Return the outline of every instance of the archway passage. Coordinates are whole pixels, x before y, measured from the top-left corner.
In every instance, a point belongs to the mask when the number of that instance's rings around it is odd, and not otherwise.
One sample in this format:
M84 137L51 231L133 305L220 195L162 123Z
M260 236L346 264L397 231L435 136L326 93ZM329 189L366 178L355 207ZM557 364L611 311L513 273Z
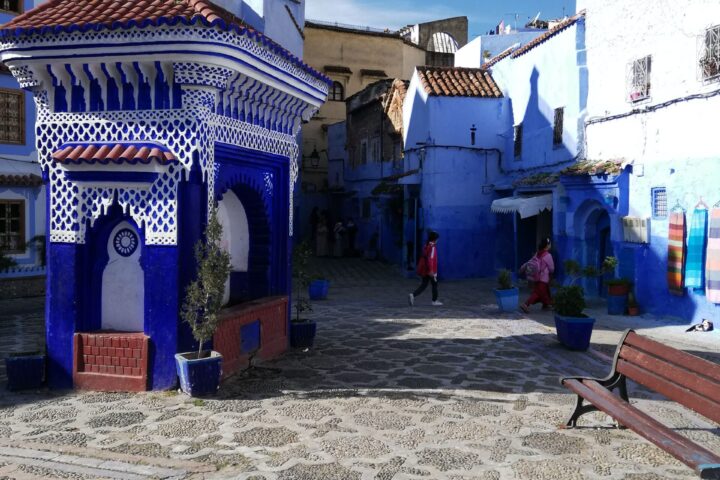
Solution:
M140 237L136 229L128 221L122 221L111 231L106 245L108 260L102 275L101 329L130 332L142 332L144 328L144 274L140 261L142 250Z
M446 32L437 32L433 34L428 42L427 50L431 52L448 53L455 53L459 47L457 40L450 34Z
M611 220L607 210L598 201L588 201L579 208L575 214L575 225L580 226L579 236L580 244L580 263L584 265L593 266L599 269L607 256L613 256L614 252L611 240ZM604 280L601 276L594 279L586 279L583 285L587 294L597 296L604 295Z

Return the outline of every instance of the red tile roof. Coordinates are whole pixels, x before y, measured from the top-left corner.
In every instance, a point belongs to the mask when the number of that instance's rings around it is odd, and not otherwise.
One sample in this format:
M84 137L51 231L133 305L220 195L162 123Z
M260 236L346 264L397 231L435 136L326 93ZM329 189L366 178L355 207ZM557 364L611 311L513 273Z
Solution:
M42 184L42 180L40 176L32 174L0 174L0 185L7 186L38 186Z
M576 14L552 28L545 33L537 37L521 47L512 52L512 58L516 58L522 55L573 25L579 21L580 19L585 17L585 9Z
M487 69L491 67L497 63L501 60L509 56L517 48L517 44L510 47L505 50L499 54L493 57L481 66L482 69Z
M426 92L432 96L484 97L489 98L503 98L502 94L489 72L479 69L452 67L440 67L422 66L417 68L418 76Z
M137 164L136 163L148 164L153 161L163 164L167 164L176 161L175 156L163 146L155 144L133 144L129 143L123 144L67 144L52 154L53 160L59 163L66 164L95 163L107 164L112 163L118 164L123 163Z

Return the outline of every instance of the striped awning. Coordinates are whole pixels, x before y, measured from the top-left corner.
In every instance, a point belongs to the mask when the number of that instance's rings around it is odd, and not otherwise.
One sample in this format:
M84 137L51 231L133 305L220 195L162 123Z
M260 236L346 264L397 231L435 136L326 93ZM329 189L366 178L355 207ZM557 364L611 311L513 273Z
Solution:
M527 218L537 215L544 210L551 210L552 206L553 194L542 194L531 196L516 196L498 199L492 202L491 210L496 213L519 213L521 218Z
M152 162L157 162L161 164L167 164L178 161L166 146L154 143L126 143L104 144L82 144L74 143L64 145L51 155L54 161L65 165L87 163L92 164L96 163L105 164L121 164L125 163L132 164L148 164Z

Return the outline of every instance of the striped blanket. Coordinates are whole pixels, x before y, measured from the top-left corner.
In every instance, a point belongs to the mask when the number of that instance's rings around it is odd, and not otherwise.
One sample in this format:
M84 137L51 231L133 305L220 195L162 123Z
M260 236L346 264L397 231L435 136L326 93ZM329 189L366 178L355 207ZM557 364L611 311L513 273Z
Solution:
M685 251L685 237L686 229L684 212L674 212L670 214L669 229L668 248L667 275L668 287L671 294L680 295L684 294L683 282Z
M713 303L720 303L720 208L713 208L710 213L709 236L708 240L706 266L706 296L708 300Z
M704 288L705 280L705 257L707 241L707 227L708 213L707 209L695 209L693 213L691 224L688 236L687 249L687 258L685 272L685 287L690 288Z

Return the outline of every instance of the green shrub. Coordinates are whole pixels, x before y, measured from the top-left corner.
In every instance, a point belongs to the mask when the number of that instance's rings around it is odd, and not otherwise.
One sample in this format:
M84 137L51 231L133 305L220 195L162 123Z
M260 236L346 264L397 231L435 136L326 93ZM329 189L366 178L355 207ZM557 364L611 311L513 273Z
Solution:
M559 287L554 297L554 302L555 310L560 316L575 317L583 317L583 311L586 307L583 288L578 285Z
M498 286L498 290L508 290L513 288L512 279L512 274L510 270L506 269L499 269L497 278Z

